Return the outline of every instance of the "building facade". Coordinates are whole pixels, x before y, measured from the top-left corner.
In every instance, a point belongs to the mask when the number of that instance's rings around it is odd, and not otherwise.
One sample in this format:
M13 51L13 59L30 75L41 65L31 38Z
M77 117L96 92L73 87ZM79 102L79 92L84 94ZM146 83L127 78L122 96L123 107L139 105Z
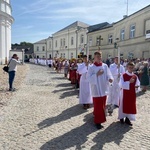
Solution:
M35 43L34 44L34 57L37 58L47 58L47 39L44 39Z
M121 20L115 23L111 24L105 24L107 25L100 28L99 28L95 31L94 29L92 30L93 25L88 28L90 29L88 34L89 42L93 43L89 46L89 54L93 56L94 52L100 48L102 52L103 58L105 60L108 58L118 55L117 48L121 49L120 50L120 56L123 58L150 58L150 5L133 14L129 16L126 16Z
M12 10L10 2L10 0L0 0L0 64L6 64L9 58L9 52L11 49L11 26L14 20L12 16L11 17Z
M54 58L52 57L61 58L68 58L66 59L76 58L80 55L82 54L86 54L87 53L86 49L87 37L87 33L88 29L87 29L89 25L86 24L78 21L77 21L72 24L53 34L52 37L42 40L38 42L34 43L34 52L37 58L38 55L41 58ZM47 52L43 51L43 47L45 47L46 51Z
M34 46L34 53L38 56L42 58L44 57L47 58L55 57L60 58L60 57L69 59L73 58L77 58L81 54L86 54L92 59L95 51L100 50L102 51L103 59L112 58L118 55L118 47L120 50L120 56L123 58L150 58L150 4L148 6L140 10L129 16L124 16L123 19L115 23L110 24L106 22L91 26L88 26L87 24L77 21L61 30L55 33L50 37L35 43Z

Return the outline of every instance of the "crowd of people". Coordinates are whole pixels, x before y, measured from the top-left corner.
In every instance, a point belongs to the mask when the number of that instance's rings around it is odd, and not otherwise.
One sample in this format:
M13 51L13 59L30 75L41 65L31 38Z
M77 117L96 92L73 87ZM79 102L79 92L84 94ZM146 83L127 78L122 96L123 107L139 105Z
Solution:
M104 62L102 61L101 52L94 52L94 60L88 60L87 56L85 55L81 58L68 60L59 58L59 59L53 58L55 59L30 59L31 63L53 67L56 72L59 73L63 72L65 78L69 79L74 88L79 88L79 103L82 104L85 110L91 107L91 104L93 104L94 110L93 109L94 120L95 126L99 129L103 128L102 123L106 121L106 116L108 112L111 116L114 108L118 107L119 109L118 114L118 118L123 125L125 123L132 126L131 121L135 121L136 107L136 92L146 92L148 85L149 87L150 73L150 59L134 59L130 60L126 59L118 61L118 56L112 59L108 59Z

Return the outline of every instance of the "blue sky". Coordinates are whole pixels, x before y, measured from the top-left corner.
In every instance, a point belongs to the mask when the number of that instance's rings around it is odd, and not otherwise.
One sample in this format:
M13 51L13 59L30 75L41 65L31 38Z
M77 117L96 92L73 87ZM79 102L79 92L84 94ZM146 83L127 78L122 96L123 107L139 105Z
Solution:
M54 33L68 25L78 20L86 23L92 25L103 22L107 22L111 23L120 20L126 13L126 4L127 0L11 0L12 10L12 14L15 20L12 26L12 43L19 43L23 41L29 42L33 43L50 36ZM129 15L137 11L150 4L149 0L129 0Z

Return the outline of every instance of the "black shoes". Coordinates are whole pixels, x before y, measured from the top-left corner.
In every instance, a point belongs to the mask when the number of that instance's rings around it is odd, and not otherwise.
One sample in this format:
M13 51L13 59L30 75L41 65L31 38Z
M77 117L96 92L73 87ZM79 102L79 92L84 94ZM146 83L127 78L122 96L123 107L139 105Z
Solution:
M120 119L120 123L123 124L124 124L124 119Z
M12 92L16 91L16 89L15 88L11 88L11 89L8 90Z
M102 129L104 127L100 124L96 124L96 128L98 129Z
M115 108L119 108L119 106L118 105L114 105Z
M132 126L132 124L128 118L126 116L125 123L127 124L131 126Z
M123 119L120 119L120 123L123 124L125 123L129 125L130 126L132 126L132 124L130 120L126 117L125 122L123 117Z
M86 109L90 108L90 104L83 104L83 109L88 110Z

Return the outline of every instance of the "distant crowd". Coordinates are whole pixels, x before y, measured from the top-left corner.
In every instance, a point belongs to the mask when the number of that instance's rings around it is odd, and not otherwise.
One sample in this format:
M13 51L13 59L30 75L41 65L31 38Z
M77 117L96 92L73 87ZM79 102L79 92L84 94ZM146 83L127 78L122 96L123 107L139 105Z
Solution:
M70 83L76 85L73 87L78 88L79 86L80 78L81 76L77 71L79 64L82 64L83 62L83 58L79 58L77 59L73 58L69 60L62 58L50 58L46 60L45 58L36 58L32 59L32 58L28 61L31 63L33 63L38 65L49 66L50 68L54 68L54 71L55 69L57 73L62 73L63 70L64 74L64 77L68 78L68 79L72 82ZM144 78L144 76L142 76L144 68L148 68L147 69L146 73L147 71L148 76L150 76L150 57L149 59L139 58L135 58L131 59L122 59L121 58L120 63L125 69L126 71L126 67L129 62L133 62L135 65L134 69L134 73L138 76L140 80L143 80L142 77ZM114 59L116 58L111 58L104 61L102 62L106 63L110 68L110 65L114 63ZM88 62L91 66L94 62L94 60L88 60Z

